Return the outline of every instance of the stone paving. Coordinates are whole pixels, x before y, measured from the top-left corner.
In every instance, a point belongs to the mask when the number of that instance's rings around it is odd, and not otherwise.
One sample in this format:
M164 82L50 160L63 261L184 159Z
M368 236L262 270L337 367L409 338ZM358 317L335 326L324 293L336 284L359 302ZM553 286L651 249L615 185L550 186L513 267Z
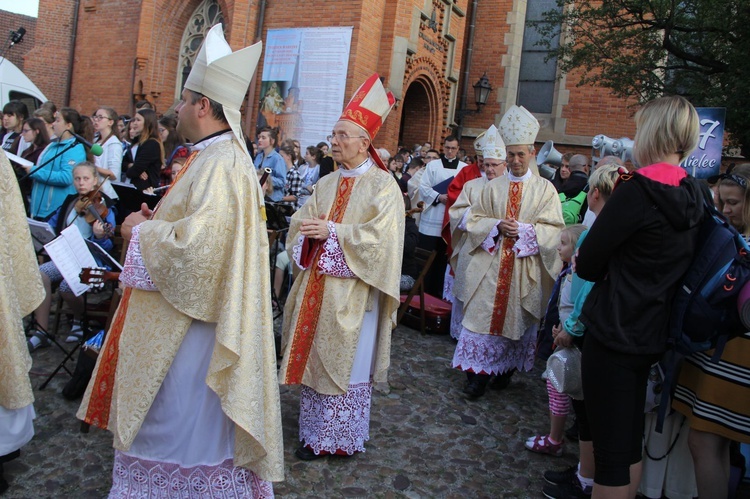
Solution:
M393 334L392 361L388 385L373 393L370 439L366 452L349 458L331 457L311 462L301 462L292 454L298 443L297 427L299 390L282 388L281 400L283 419L286 480L274 486L277 497L486 498L541 498L542 473L545 469L566 467L576 462L575 444L566 444L566 452L560 459L525 451L523 443L527 437L548 430L546 393L540 366L530 373L517 374L506 391L491 390L478 401L468 401L461 396L464 375L449 366L455 343L447 336L424 336L401 325ZM110 434L95 428L83 435L74 416L79 403L66 401L59 392L70 377L59 374L43 392L37 389L63 355L54 347L35 352L31 378L35 390L36 436L22 451L21 458L6 464L6 476L12 485L4 498L105 498L110 487L113 453Z

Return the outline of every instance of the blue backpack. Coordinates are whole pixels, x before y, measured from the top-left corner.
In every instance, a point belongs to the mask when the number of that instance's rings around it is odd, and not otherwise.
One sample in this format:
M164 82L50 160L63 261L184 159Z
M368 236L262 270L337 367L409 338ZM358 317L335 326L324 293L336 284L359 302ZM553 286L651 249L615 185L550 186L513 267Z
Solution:
M674 391L681 361L693 353L716 349L711 361L718 362L727 341L746 332L747 328L741 322L737 304L738 296L744 285L750 281L750 248L744 239L715 208L709 194L704 191L703 200L705 214L700 227L694 257L673 298L670 318L668 325L669 332L668 349L660 363L664 374L656 431L660 432L669 406L669 400Z

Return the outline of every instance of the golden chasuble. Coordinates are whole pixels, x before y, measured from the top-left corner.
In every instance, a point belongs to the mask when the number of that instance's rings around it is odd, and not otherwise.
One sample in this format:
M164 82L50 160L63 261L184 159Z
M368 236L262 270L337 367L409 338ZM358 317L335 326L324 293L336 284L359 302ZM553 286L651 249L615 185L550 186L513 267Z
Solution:
M556 250L559 240L559 232L564 227L559 200L556 191L550 182L534 174L523 180L523 188L513 189L510 177L505 175L489 181L483 189L477 204L473 205L467 224L467 235L464 248L471 256L466 272L464 295L464 313L463 326L474 332L482 334L500 334L505 338L518 340L528 328L538 322L543 314L550 291L561 266ZM501 246L493 256L482 248L481 244L501 219L508 217L519 198L516 221L531 224L535 231L539 248L539 254L517 259L511 250L516 239L504 239ZM506 261L512 261L512 266L504 266Z
M90 424L106 430L108 426L117 364L119 357L119 343L125 320L132 290L131 288L125 288L106 339L99 356L99 365L95 375L90 383L92 387L87 410L83 420ZM154 216L167 196L172 187L184 174L189 168L197 153L193 152L189 156L185 164L153 211Z
M471 257L465 246L467 235L465 231L457 228L467 210L473 205L477 204L483 187L488 183L487 177L480 177L467 182L464 186L456 201L449 209L449 215L452 245L453 246L452 253L450 257L450 265L454 272L454 279L452 291L453 295L463 302L465 298L463 292L465 285L466 268Z
M309 304L301 312L292 339L289 361L284 384L297 384L301 383L317 327L325 288L325 275L320 272L319 262L322 251L322 244L318 242L310 269L311 273L304 293L303 302ZM341 177L335 201L327 219L340 224L348 204L355 178L351 177Z
M14 172L4 152L0 156L0 227L2 234L0 241L0 406L10 410L23 408L34 402L34 398L28 372L32 364L24 335L23 318L37 308L44 299L45 293L24 210L24 204Z
M175 181L151 220L144 222L140 230L140 246L146 268L158 291L130 290L126 308L118 309L117 318L123 321L119 340L108 334L103 351L116 342L116 363L108 355L100 356L94 375L97 380L105 362L114 364L115 376L109 390L111 398L106 425L113 432L115 448L128 451L193 320L215 323L216 341L205 382L220 398L222 410L235 423L235 444L234 465L247 467L264 479L275 481L283 479L283 453L280 412L272 322L268 239L262 215L262 193L249 158L234 140L222 140L209 145L195 157L179 179ZM78 414L82 420L97 402L93 393L95 383L90 383Z
M292 218L287 245L289 253L298 239L301 221L327 214L330 220L335 212L340 219L336 224L336 233L347 264L357 278L344 279L320 274L312 265L297 276L286 303L283 328L284 356L279 376L282 383L301 383L323 394L338 395L347 391L364 314L372 308L371 289L379 290L378 338L376 347L374 381L385 381L390 360L390 333L395 324L395 313L399 304L399 287L404 234L403 197L393 177L373 165L367 171L353 179L351 190L340 191L343 181L341 172L337 171L320 179L312 196ZM295 357L303 337L312 343L306 349L306 360ZM335 209L336 204L343 206L343 214ZM319 281L325 284L317 288L314 283Z

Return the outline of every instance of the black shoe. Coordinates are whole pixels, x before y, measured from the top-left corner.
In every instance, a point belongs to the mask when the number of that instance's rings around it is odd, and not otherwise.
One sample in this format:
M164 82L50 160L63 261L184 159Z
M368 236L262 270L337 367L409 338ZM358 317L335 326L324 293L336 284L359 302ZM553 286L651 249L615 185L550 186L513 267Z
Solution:
M578 468L577 464L561 471L549 470L544 472L543 476L546 482L554 485L561 484L565 484L572 483L573 479L577 479Z
M565 435L568 440L573 441L578 441L579 439L578 423L576 419L574 421L570 428L569 428L565 431Z
M496 376L490 387L495 390L502 390L506 389L509 385L512 377L516 370L515 368L502 374Z
M307 446L302 445L295 450L295 456L300 459L306 461L312 461L325 457L329 454L317 454Z
M9 488L9 484L5 478L4 475L4 471L2 462L0 462L0 495L1 495Z
M487 384L490 378L490 375L475 374L470 380L467 384L463 391L470 399L475 399L481 397L485 392Z
M583 490L577 477L573 477L573 480L567 483L557 484L548 484L543 487L543 492L544 496L550 499L589 499L591 496L591 487L586 491Z

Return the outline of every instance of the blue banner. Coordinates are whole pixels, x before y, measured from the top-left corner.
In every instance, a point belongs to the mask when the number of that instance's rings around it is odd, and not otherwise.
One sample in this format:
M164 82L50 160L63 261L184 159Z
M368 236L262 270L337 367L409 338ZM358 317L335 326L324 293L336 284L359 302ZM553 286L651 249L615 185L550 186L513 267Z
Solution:
M698 145L680 165L685 168L688 174L699 179L704 179L720 173L724 134L724 128L726 108L696 108L700 121L700 137Z

